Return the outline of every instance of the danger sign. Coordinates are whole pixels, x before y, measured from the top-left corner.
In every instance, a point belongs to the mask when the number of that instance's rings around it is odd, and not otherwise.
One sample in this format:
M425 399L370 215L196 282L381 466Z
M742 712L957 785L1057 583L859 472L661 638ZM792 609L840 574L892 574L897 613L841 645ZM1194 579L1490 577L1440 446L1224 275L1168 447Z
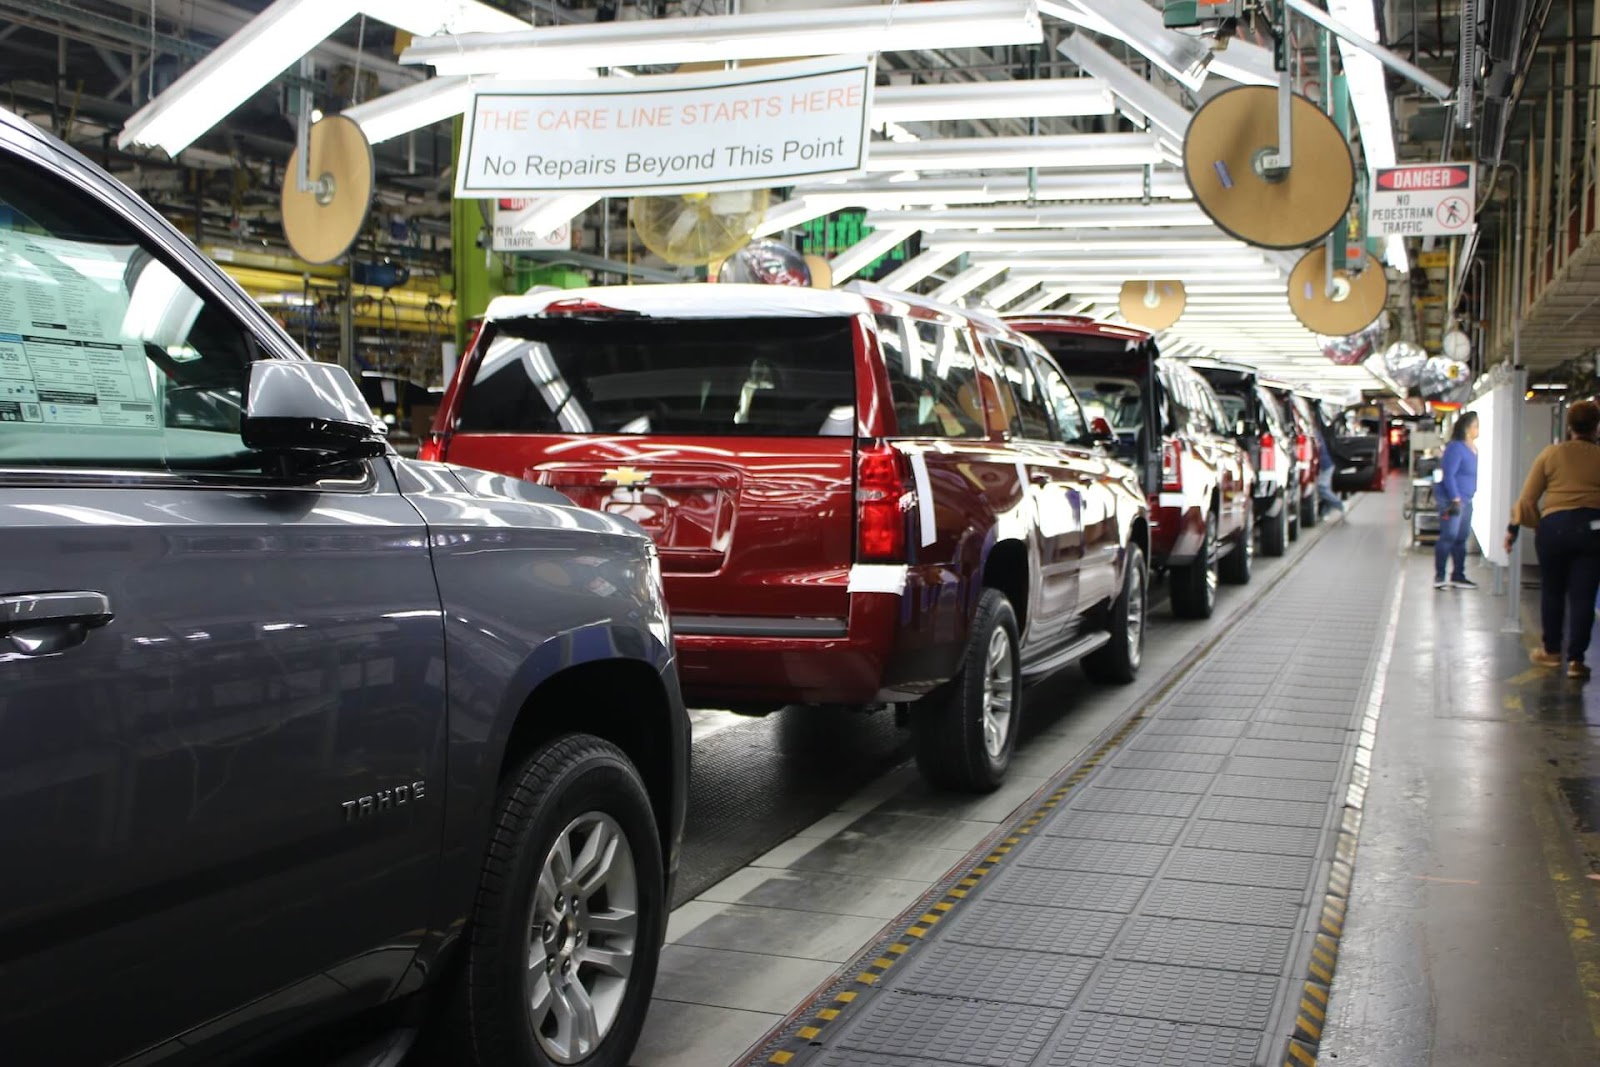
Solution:
M1475 168L1467 164L1423 164L1381 169L1376 172L1369 208L1369 234L1375 237L1404 236L1455 236L1470 232L1474 226Z

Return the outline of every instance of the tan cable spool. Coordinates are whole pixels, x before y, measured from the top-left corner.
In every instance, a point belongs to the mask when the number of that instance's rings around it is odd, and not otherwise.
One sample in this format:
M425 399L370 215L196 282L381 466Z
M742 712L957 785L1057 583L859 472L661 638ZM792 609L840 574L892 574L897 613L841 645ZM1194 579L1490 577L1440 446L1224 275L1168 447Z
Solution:
M1291 309L1302 324L1316 333L1332 337L1346 337L1361 331L1376 320L1387 304L1387 279L1383 268L1366 253L1361 253L1363 268L1358 275L1346 269L1334 269L1334 293L1327 292L1327 246L1320 246L1309 250L1302 256L1290 274L1287 294Z
M1278 139L1278 88L1244 85L1218 94L1197 111L1190 122L1183 149L1184 173L1198 204L1221 229L1249 244L1270 248L1298 248L1322 239L1344 220L1355 190L1355 172L1349 146L1333 121L1305 97L1294 94L1291 106L1292 152L1289 169L1273 176L1259 171L1260 160L1276 151Z
M1176 323L1186 308L1186 291L1182 282L1173 280L1157 281L1142 281L1135 280L1123 283L1119 301L1119 308L1124 319L1131 325L1154 331L1167 329Z
M828 289L833 287L833 274L831 264L825 257L813 254L807 254L803 257L809 269L811 278L811 288Z
M290 157L281 198L284 233L291 247L299 257L313 264L329 263L344 255L358 236L368 214L374 194L374 165L371 147L358 125L343 115L323 117L310 128L308 137L310 190L302 191L297 187L298 147Z

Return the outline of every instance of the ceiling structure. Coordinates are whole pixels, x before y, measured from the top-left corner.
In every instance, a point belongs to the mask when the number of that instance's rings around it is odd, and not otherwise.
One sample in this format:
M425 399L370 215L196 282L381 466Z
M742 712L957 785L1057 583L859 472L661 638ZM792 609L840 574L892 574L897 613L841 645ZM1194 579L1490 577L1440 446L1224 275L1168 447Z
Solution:
M1162 339L1165 350L1242 360L1286 379L1318 386L1382 387L1366 369L1334 366L1289 311L1283 285L1299 253L1251 248L1217 230L1193 202L1177 162L1190 115L1211 96L1234 85L1273 82L1272 39L1245 20L1222 51L1201 38L1163 28L1160 8L1143 0L1039 0L1037 42L881 52L870 173L851 181L794 188L774 201L759 232L777 236L841 208L866 209L875 244L835 260L840 277L876 258L865 253L916 233L921 251L885 282L1002 310L1072 311L1115 321L1122 281L1178 279L1189 287L1189 308ZM482 39L433 32L505 28L534 44L556 32L587 35L592 51L563 48L576 76L598 61L635 63L614 73L649 75L698 57L681 44L692 27L643 25L727 15L780 20L796 11L815 11L818 25L861 0L532 0L317 0L325 27L299 41L311 63L267 75L233 112L176 154L126 143L125 124L271 6L264 0L0 0L0 102L64 136L157 204L205 245L234 245L283 255L276 196L295 137L292 92L308 87L320 111L349 111L374 139L379 193L368 243L373 254L410 264L420 276L449 273L452 116L466 104L465 75L497 69L472 51ZM1390 247L1391 335L1434 345L1452 313L1481 318L1491 309L1492 266L1507 214L1489 194L1510 195L1494 164L1520 158L1542 101L1580 75L1589 98L1592 4L1545 0L1468 0L1475 54L1461 115L1393 73L1366 80L1354 101L1359 152L1374 162L1476 158L1486 162L1478 269L1456 271L1447 250L1414 242L1405 257ZM1378 39L1436 78L1460 86L1462 6L1457 0L1328 0L1334 14L1357 24L1365 12ZM551 205L552 213L577 215L588 238L579 266L639 273L623 203L576 196ZM1320 48L1321 32L1297 17L1290 45L1297 88L1320 97L1324 54L1355 75L1361 59ZM921 15L944 5L907 2L891 8ZM1378 143L1393 111L1393 146ZM660 46L661 29L675 30L678 45ZM740 55L776 54L748 41Z

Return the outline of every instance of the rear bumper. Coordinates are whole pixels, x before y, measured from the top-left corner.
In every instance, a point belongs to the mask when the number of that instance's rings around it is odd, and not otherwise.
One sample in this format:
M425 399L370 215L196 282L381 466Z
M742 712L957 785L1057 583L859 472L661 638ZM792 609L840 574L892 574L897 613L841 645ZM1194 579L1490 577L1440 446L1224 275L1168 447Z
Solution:
M852 569L849 616L835 636L800 636L784 631L794 620L772 619L770 633L757 632L760 620L736 619L737 633L728 633L729 626L699 618L687 620L689 632L675 631L683 693L691 708L783 704L860 704L913 699L937 687L953 673L967 632L958 583L931 579L906 566L878 565Z

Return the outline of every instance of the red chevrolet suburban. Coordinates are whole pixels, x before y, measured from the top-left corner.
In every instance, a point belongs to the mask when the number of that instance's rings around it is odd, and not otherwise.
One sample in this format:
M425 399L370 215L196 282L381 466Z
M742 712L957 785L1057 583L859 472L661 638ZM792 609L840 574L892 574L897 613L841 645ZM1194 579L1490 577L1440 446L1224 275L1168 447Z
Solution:
M601 288L497 299L447 392L422 455L520 477L559 489L582 506L634 519L658 542L686 697L691 704L760 713L788 704L908 705L919 765L935 784L981 791L999 785L1015 747L1022 681L1081 659L1091 676L1130 682L1142 657L1149 537L1146 503L1135 474L1110 455L1111 430L1087 420L1063 372L1039 346L993 318L855 283L833 292L772 286L684 285Z

